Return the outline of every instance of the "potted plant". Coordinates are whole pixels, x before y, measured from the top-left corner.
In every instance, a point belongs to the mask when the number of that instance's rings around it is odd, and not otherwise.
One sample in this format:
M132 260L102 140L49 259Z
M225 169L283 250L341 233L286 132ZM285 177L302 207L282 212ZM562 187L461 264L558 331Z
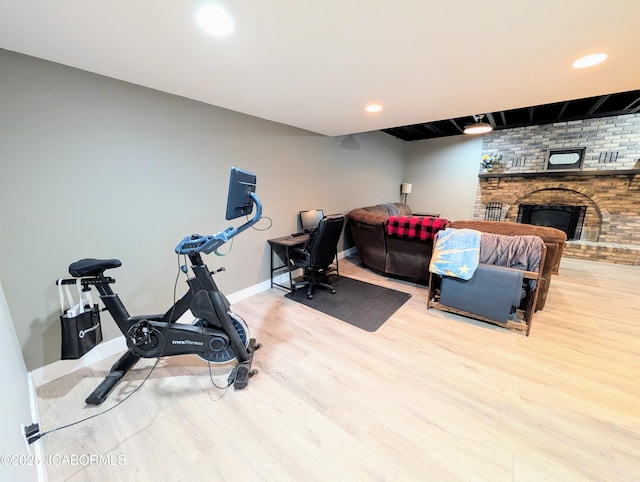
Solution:
M493 153L491 154L485 154L482 158L480 163L482 168L484 172L492 172L495 167L502 164L502 155L498 153Z

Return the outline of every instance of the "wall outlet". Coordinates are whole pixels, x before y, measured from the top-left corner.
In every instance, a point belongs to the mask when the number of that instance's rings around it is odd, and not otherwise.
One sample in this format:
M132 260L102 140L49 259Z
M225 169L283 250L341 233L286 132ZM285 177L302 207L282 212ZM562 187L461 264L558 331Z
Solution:
M39 433L39 423L33 423L27 426L21 423L21 432L23 435L27 449L29 449L29 445L36 440L31 439Z

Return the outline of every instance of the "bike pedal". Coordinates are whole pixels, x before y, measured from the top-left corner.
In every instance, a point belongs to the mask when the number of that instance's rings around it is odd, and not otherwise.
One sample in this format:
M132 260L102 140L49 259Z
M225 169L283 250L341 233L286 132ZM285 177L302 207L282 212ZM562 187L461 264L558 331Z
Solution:
M246 388L248 384L248 380L250 375L248 368L244 366L238 366L234 382L234 389L238 390Z

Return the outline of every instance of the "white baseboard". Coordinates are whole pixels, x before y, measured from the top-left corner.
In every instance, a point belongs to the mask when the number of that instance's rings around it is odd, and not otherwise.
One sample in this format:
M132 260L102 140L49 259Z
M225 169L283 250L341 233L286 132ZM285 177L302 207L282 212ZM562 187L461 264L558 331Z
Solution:
M36 465L37 475L37 480L40 482L47 482L48 478L46 466L44 460L45 460L42 439L39 439L27 446L27 450L34 456L34 460L38 462ZM39 423L40 420L38 408L37 396L32 374L30 371L27 375L28 390L29 392L31 417L32 423ZM43 430L40 425L40 430Z
M79 360L60 360L36 369L29 372L30 380L34 387L38 387L73 372L93 364L104 359L127 350L126 341L123 335L102 343L97 346ZM262 282L239 291L227 296L228 300L232 304L258 294L271 288L271 283L269 279ZM284 273L275 277L273 281L281 284L288 283L289 279L288 273ZM338 253L338 260L357 252L357 249L354 247ZM292 271L292 276L295 277L300 274L300 270ZM183 317L192 316L189 311Z
M231 304L235 303L267 290L271 288L270 280L266 280L262 282L227 296L228 299ZM275 277L274 282L281 284L287 284L289 281L289 275L287 271ZM338 260L351 255L357 253L357 247L353 247L339 253L338 254ZM294 270L292 273L292 277L296 277L301 274L301 270Z
M347 257L357 253L357 249L354 245L354 247L352 247L339 253L338 254L338 258L341 259L345 257Z
M127 350L126 343L123 335L118 337L101 343L80 359L76 360L60 360L36 369L30 372L35 387L37 387L59 378L80 369L91 365L96 362Z

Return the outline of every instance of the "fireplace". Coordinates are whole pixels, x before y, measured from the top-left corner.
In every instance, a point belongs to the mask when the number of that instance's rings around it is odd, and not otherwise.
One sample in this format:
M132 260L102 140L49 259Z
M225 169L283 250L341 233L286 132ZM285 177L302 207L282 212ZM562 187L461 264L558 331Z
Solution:
M517 222L535 225L553 227L564 231L567 235L567 240L573 240L580 239L585 216L587 210L587 206L558 205L542 204L520 204L518 210Z

